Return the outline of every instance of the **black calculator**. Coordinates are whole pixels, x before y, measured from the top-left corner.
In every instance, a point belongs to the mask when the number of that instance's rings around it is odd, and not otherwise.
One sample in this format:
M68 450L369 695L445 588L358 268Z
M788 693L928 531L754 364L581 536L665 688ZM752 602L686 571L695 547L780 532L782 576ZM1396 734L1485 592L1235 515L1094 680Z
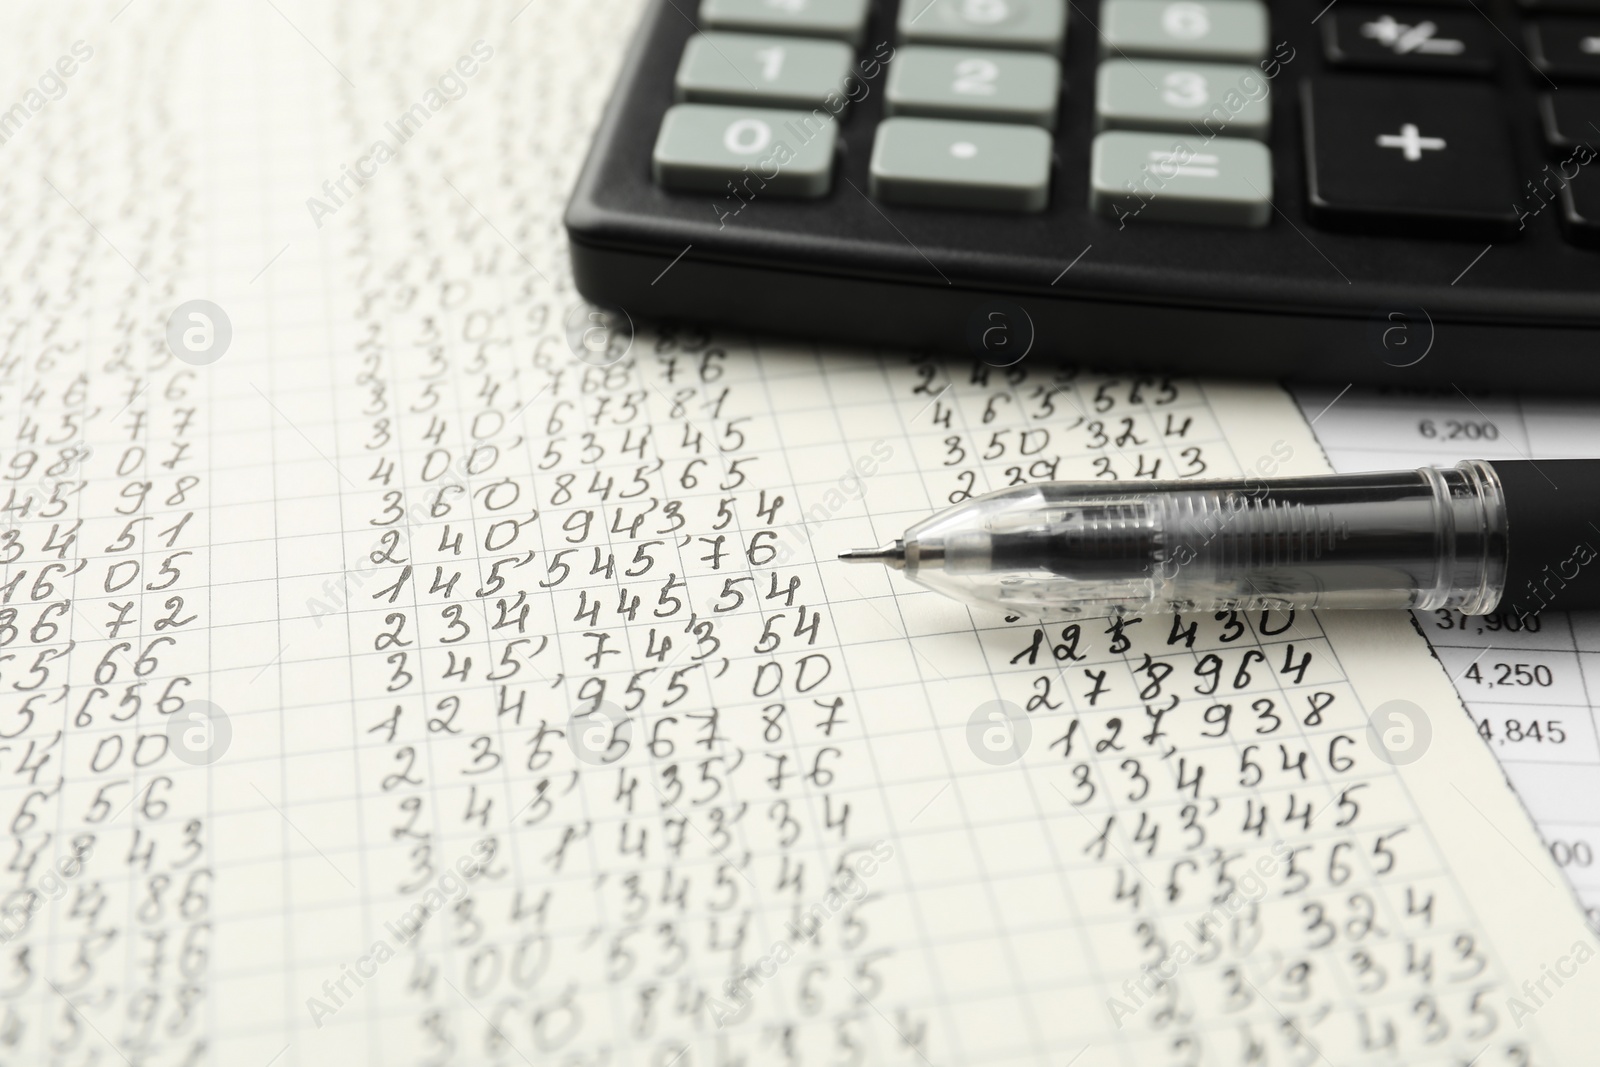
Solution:
M770 333L970 355L1000 367L1031 357L1100 367L1395 385L1600 390L1600 0L1454 0L1392 5L1361 0L651 0L565 216L577 288L606 315L705 322Z

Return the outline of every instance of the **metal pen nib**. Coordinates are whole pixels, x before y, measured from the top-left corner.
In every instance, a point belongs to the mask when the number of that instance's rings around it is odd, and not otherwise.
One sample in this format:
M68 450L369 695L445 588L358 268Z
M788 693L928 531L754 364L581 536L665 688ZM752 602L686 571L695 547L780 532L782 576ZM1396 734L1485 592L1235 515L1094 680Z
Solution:
M898 540L873 549L854 549L841 553L838 558L846 562L855 563L881 563L898 570L904 569L906 556L903 540Z

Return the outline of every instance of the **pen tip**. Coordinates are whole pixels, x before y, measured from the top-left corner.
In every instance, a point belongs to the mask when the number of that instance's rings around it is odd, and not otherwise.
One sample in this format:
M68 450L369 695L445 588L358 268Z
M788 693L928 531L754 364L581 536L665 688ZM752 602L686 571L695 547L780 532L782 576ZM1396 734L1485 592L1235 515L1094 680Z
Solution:
M843 561L853 563L881 563L899 569L905 565L905 552L903 542L897 539L896 541L876 548L866 549L855 549L840 553L838 558Z

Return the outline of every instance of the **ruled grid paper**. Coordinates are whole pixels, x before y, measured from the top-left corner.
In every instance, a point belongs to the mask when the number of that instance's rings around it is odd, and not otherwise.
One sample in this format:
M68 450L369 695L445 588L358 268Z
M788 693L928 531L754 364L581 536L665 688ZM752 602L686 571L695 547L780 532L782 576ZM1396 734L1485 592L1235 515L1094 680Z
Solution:
M1481 732L1529 809L1549 849L1585 905L1593 924L1600 920L1600 738L1595 709L1600 702L1600 615L1551 611L1524 628L1501 616L1471 620L1450 612L1418 613L1418 622L1448 670ZM1409 393L1296 387L1296 397L1334 467L1341 471L1396 469L1481 458L1495 460L1585 458L1600 455L1600 410L1590 401L1449 390Z
M1207 613L1191 618L1035 620L972 612L883 572L844 568L837 550L884 540L941 505L1021 479L1314 473L1325 464L1305 421L1278 388L1080 374L1044 365L1006 370L656 326L592 349L564 265L559 216L635 3L260 5L238 8L139 0L124 8L69 4L12 21L0 44L6 70L45 71L81 39L93 53L5 145L0 374L0 745L6 895L0 905L0 1062L302 1064L1374 1064L1581 1063L1600 974L1581 913L1423 644L1402 616ZM231 321L232 342L213 363L178 357L167 320L188 300L208 299ZM338 203L326 190L420 103L420 127ZM1397 701L1429 725L1426 745L1392 750L1366 724Z

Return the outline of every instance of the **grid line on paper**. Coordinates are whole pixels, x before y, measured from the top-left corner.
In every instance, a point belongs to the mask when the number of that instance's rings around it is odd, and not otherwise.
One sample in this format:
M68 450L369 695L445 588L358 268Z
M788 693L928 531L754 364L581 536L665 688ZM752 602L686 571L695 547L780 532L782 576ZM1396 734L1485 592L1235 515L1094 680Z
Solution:
M1339 666L1338 659L1334 652L1331 642L1326 640L1319 622L1318 627L1318 651L1326 654L1335 665ZM1343 991L1345 1002L1353 1003L1356 999L1350 986L1348 976L1340 969L1337 979ZM1401 928L1387 894L1381 891L1376 893L1383 906L1390 912L1389 918L1395 929ZM1242 471L1246 470L1230 443L1225 442L1224 446L1233 462L1234 469ZM1291 712L1290 714L1296 730L1302 741L1309 741L1299 717ZM1326 772L1320 761L1316 761L1317 774L1323 779L1325 788L1331 793L1333 784L1327 779ZM1248 633L1257 650L1265 653L1260 644L1257 628L1253 626L1248 626ZM1369 879L1373 874L1373 869L1370 861L1363 851L1360 857L1360 861L1366 869ZM1417 807L1414 800L1408 794L1406 799L1411 800L1410 813L1411 818L1416 819ZM1290 702L1282 687L1277 686L1286 711ZM1361 702L1357 700L1352 691L1350 695L1357 708L1362 708ZM1338 673L1341 678L1348 677L1340 666ZM1457 892L1458 905L1465 902L1461 899L1463 895ZM1443 855L1436 846L1432 856ZM1394 778L1399 779L1398 770L1391 772ZM1330 799L1326 806L1331 806L1334 801ZM1319 814L1313 811L1313 819ZM1278 676L1274 676L1275 684Z
M506 757L501 761L500 786L506 814L503 852L497 849L496 855L509 855L511 867L518 886L527 886L535 883L525 862L523 845L516 832L519 821L528 807L537 802L536 798L520 803L512 778L511 745L503 715L497 714L494 733ZM489 601L484 597L482 619L487 631L489 623ZM524 443L524 453L531 467L533 461L531 440ZM477 559L480 588L486 588L482 571L482 558L478 555ZM532 403L532 399L519 406L515 419L519 419ZM558 647L556 654L562 666L561 674L565 674L564 661L560 660L562 653ZM529 664L538 679L543 677L538 668ZM474 546L479 545L474 522ZM509 1047L512 1042L500 1035ZM501 297L508 297L502 286ZM544 548L541 530L540 546Z
M281 926L286 964L286 980L282 987L284 1023L292 1034L296 1028L294 1021L297 1017L293 991L298 970L296 953L294 891L291 864L284 862L281 873L284 910ZM277 737L280 760L278 768L278 793L285 807L291 806L289 746L287 717L279 715ZM277 534L278 514L276 507L272 511L272 538L273 574L283 573L283 562ZM292 849L289 819L285 816L279 828L280 854L289 855ZM276 693L286 693L285 666L280 658L276 670ZM274 427L268 431L269 452L275 464L278 453L278 430ZM283 624L280 618L274 622L275 642L280 648L283 644ZM268 374L269 389L275 389L276 374L269 361ZM270 286L262 292L270 314L273 292ZM301 1058L299 1049L291 1046L291 1063L298 1064ZM268 358L270 362L274 346L268 341Z
M414 439L407 431L423 420L419 413L408 412L403 387L413 368L398 349L386 360L394 403L392 444L397 471L413 470L407 459L415 454L411 447L415 440L426 440L426 436ZM449 793L441 788L443 781L437 747L431 735L425 733L420 741L413 741L408 747L421 750L419 762L426 762L429 789L418 785L415 795L428 807L433 838L444 839L444 807ZM424 625L422 579L434 557L423 555L430 543L427 529L416 531L407 518L406 540L415 569L408 584L416 641L420 643ZM430 944L442 960L439 971L441 978L460 973L455 961L462 955L459 944L438 923ZM426 660L419 647L415 674L421 715L428 716L439 709L436 689L430 696L430 683ZM386 336L404 337L403 328L409 325L406 314L391 308L384 317ZM472 538L472 551L464 565L480 562L474 512L469 509L465 517L455 515L456 521L464 521ZM432 1005L453 1020L462 1008L446 999L444 1008L435 999ZM448 178L433 167L421 167L424 180L436 177L448 183ZM443 334L452 324L452 316L442 312L439 332ZM458 376L452 374L449 383L453 392L459 388ZM449 870L449 856L442 856L440 866ZM430 888L435 877L431 863L428 870ZM422 956L422 935L418 935L418 957ZM464 413L458 395L455 410ZM443 500L443 488L435 499ZM436 925L430 922L423 932ZM442 533L439 552L443 552Z
M781 420L773 419L773 431L783 471L783 482L794 494L792 505L801 516L797 524L787 527L768 526L769 529L797 529L803 531L807 539L810 561L799 565L810 571L820 590L827 590L814 549L815 542L805 521L803 485L796 480L788 449L785 445ZM903 837L874 761L867 769L872 782L861 791L875 793L881 802L889 837L897 855L904 855ZM829 867L824 832L826 814L819 820L816 797L807 794L801 798L815 841L814 853L825 869ZM755 361L756 378L767 412L778 411L760 341L752 338L750 345ZM837 602L829 598L825 607L832 648L847 679L853 680L834 617ZM798 765L803 765L804 754L800 742L800 721L794 718L788 731L789 749ZM857 700L851 712L866 739L875 736L869 724L869 710ZM920 910L914 899L911 903L919 938L926 940L927 934ZM875 1031L867 1030L869 1046L875 1057L885 1058ZM848 803L849 791L840 790L841 803ZM940 987L937 996L942 1007L948 1007ZM846 856L842 853L838 862L843 865ZM857 695L852 683L850 690L852 697Z
M284 702L269 709L244 710L231 713L236 718L326 708L329 702L326 698L302 702ZM926 642L942 637L960 636L975 632L980 635L1007 632L1005 627L980 626L972 630L965 629L933 631L920 636ZM281 662L292 665L341 663L346 657L332 654L298 657L282 656ZM269 667L277 665L275 660L262 664L254 662L232 666L220 671L197 671L185 675L189 677L214 677L220 674L250 671L262 666ZM342 745L329 748L301 746L295 750L296 754L311 755L344 751ZM79 732L83 737L105 736L117 732L113 727L84 727ZM901 684L897 682L862 684L860 692L891 691ZM1090 666L1123 663L1121 657L1100 658L1091 656L1080 662ZM861 642L857 647L869 648L875 645L890 647L898 645L900 639ZM146 684L154 686L166 683L179 676L152 674ZM462 692L494 693L494 687L490 685L475 689L465 687ZM687 706L700 710L709 709L716 702L708 700ZM1290 642L1262 641L1262 648L1281 648ZM380 694L359 699L368 703L387 701L387 697ZM253 757L243 757L241 762L249 762ZM923 596L928 594L914 593L908 596ZM839 601L846 605L858 601ZM895 731L885 732L891 736Z
M1046 834L1056 872L1076 928L1080 933L1081 948L1101 989L1112 988L1098 954L1085 935L1091 922L1082 910L1062 860L1054 834ZM1075 378L1062 388L1048 382L1042 388L1048 389L1047 399L1059 396L1076 409L1085 425L1090 421L1078 395ZM1051 818L1039 800L1039 791L1027 762L1025 758L1018 760L1016 769L1021 771L1026 779L1036 818L1048 826ZM962 432L975 449L977 441L959 396L951 400L951 410L961 421ZM1096 760L1092 769L1100 780L1102 793L1108 800L1112 796L1106 769ZM1116 1052L1125 1065L1130 1063L1133 1053L1120 1041ZM981 466L987 490L994 490L991 467ZM1030 426L1021 403L1017 401L1015 409L1024 429ZM1063 682L1063 700L1073 700L1065 684L1064 669L1057 663L1058 674ZM979 626L970 608L963 609L975 632ZM999 696L998 677L1003 668L995 670L995 693ZM1070 717L1077 718L1076 700ZM1120 458L1125 458L1118 447L1113 444ZM930 499L927 506L932 510L935 503ZM1124 658L1113 654L1112 658L1120 661ZM1015 396L1016 389L1011 389L1009 395ZM1149 404L1143 406L1147 415ZM910 433L909 426L903 432Z
M949 782L950 778L939 774L928 774L918 777L900 777L885 781L885 785L922 787L930 793ZM295 849L286 854L299 858L345 857L358 854L359 848L354 845L313 849L308 844L305 850ZM338 795L302 801L302 807L309 808L353 804L372 797L368 793ZM226 819L253 814L277 813L270 805L218 809L217 816ZM1253 798L1260 795L1253 787L1210 794L1221 800ZM876 785L862 785L838 791L841 797L858 799L876 791ZM974 831L999 829L1009 824L1007 819L971 820ZM899 831L901 837L908 840L936 836L942 831L909 828ZM440 837L441 843L465 845L477 839L478 835L464 833ZM1368 785L1388 779L1388 774L1380 774L1351 778L1351 785ZM876 735L892 742L896 737L919 736L929 732L921 729ZM624 815L595 822L597 827L617 827L629 821ZM1348 835L1334 834L1322 836L1311 834L1302 838L1311 843L1320 843ZM758 850L750 852L753 858L782 857L783 850ZM1406 822L1402 820L1374 823L1380 828L1405 826ZM1182 807L1180 803L1172 801L1155 810ZM1091 864L1073 864L1071 869L1097 869ZM557 876L541 876L553 883L567 880ZM964 774L966 780L982 779L982 774ZM315 910L320 905L306 904L307 910ZM1053 868L1041 867L1038 872L1048 873ZM1105 812L1097 807L1091 810L1098 815ZM990 771L989 775L1011 772ZM1279 792L1293 791L1284 786ZM237 864L241 869L250 864Z
M859 699L862 691L857 685L850 662L841 645L840 662L856 707L854 713L858 719L874 788L882 802L884 815L897 855L905 856L905 831L899 826L894 807L889 798L878 763L874 741L882 735L870 722L868 706ZM950 1001L941 973L929 951L932 941L920 901L914 892L908 894L908 903L922 948L922 958L926 961L936 1003L947 1018L951 1016ZM762 389L770 410L777 410L765 360L758 345L753 348L757 358ZM808 543L812 546L810 569L820 589L826 591L828 587L814 549L815 541L808 534ZM778 430L786 482L798 489L787 450L781 448L782 430ZM958 1031L951 1030L958 1058L965 1060ZM821 371L821 360L813 348L811 364L816 370ZM805 515L803 498L797 496L795 506ZM829 596L831 626L833 608L838 602ZM815 821L815 805L807 805ZM835 628L835 643L840 644Z
M1419 809L1409 781L1397 771L1392 775L1398 787L1403 793L1413 814L1412 824L1427 841L1435 862L1442 866L1444 851L1427 821L1415 816ZM1448 883L1456 896L1455 904L1471 917L1473 927L1480 930L1484 928L1481 918L1471 900L1461 890L1452 873ZM1481 946L1491 962L1492 969L1509 985L1511 972L1507 966L1498 946L1491 942ZM1329 653L1335 664L1339 664L1339 656L1330 644ZM1367 863L1370 871L1370 861L1363 855L1363 861ZM1396 917L1391 912L1391 922ZM1387 894L1382 894L1383 899L1387 900Z
M646 382L654 391L673 405L668 408L665 418L670 424L673 408L683 404L682 418L685 425L693 428L697 434L703 434L704 430L697 420L693 420L688 417L687 400L674 401L669 397L653 382ZM736 553L741 546L754 544L745 536L743 523L739 516L737 501L729 513L732 515L731 524L738 538L735 548ZM713 436L711 445L714 459L723 472L725 480L731 479L731 469L720 444ZM653 446L657 459L662 461L658 471L661 481L664 499L669 495L668 490L665 458L661 451L658 437L656 444ZM764 909L757 913L758 922L763 932L764 941L769 946L778 942L771 927L767 923ZM699 400L702 411L707 407L707 399L705 389L706 383L702 374L700 381L693 387L694 399ZM737 831L744 845L746 854L752 854L754 850L751 845L748 827L741 822ZM752 564L741 567L736 556L733 565L733 569L742 569L748 571L755 591L760 592L756 579L758 574ZM678 550L680 566L685 577L685 596L688 597L687 576L690 572L688 560L684 558L682 549ZM730 775L726 788L731 798L737 799L739 795ZM682 656L691 647L687 639L688 633L683 647L677 655ZM714 687L708 678L707 688L708 696L714 696ZM778 989L773 990L771 995L778 996L784 991L780 982ZM750 882L749 872L741 871L746 881ZM644 379L646 372L640 367L639 372L640 379ZM620 579L616 583L620 597L621 584ZM808 808L814 818L814 807L808 804ZM690 815L682 814L685 821L690 821ZM769 652L767 662L771 662L774 657ZM655 759L652 751L651 763L654 767ZM764 617L765 613L757 611L758 617ZM800 611L806 610L803 602ZM795 740L792 732L790 740ZM821 839L819 834L819 847ZM610 536L608 528L607 536ZM830 617L830 629L832 621ZM719 488L722 483L718 483Z
M580 706L574 699L569 680L571 676L563 642L558 640L554 642L563 696L562 706L571 714ZM612 989L610 997L613 1025L625 1035L628 1030L622 1025L625 1015L620 990ZM594 813L590 805L590 791L581 773L576 789L586 822L593 824ZM585 846L591 869L597 872L607 869L599 855L596 834L589 833ZM528 471L537 470L539 462L533 447L533 434L525 434L524 451ZM552 617L559 621L558 595L552 585L545 590ZM541 498L537 481L530 478L530 493L536 508L543 510L547 505ZM604 894L597 894L601 920L609 926L610 919ZM543 525L536 527L539 548L548 553ZM534 401L529 401L519 411L519 417L526 417ZM515 824L508 828L508 835L514 838Z
M1308 741L1298 715L1294 715L1290 708L1289 695L1274 672L1272 687L1280 699L1280 706L1293 718L1296 731L1303 741ZM1420 822L1417 805L1403 776L1396 769L1388 775L1404 790L1409 804L1407 824L1413 826ZM1323 637L1319 625L1315 643L1320 651L1325 653L1336 668L1337 676L1342 679L1348 677L1330 643ZM1470 916L1474 927L1481 929L1483 924L1451 877L1450 881L1456 907L1465 909ZM1257 628L1247 622L1246 627L1250 645L1263 655L1263 666L1269 666L1271 662L1262 646ZM1347 977L1341 969L1335 979L1343 989L1343 1000L1347 1003L1356 1003L1359 999L1349 985ZM1435 865L1444 853L1425 825L1424 830L1429 842L1430 858ZM1380 890L1375 894L1383 907L1389 910L1389 920L1399 929L1388 894ZM1377 885L1370 860L1364 854L1359 858L1368 873L1367 885ZM1229 442L1224 441L1223 446L1236 470L1243 470L1237 455ZM1325 789L1332 793L1332 783L1327 779L1325 770L1319 760L1316 773L1323 779ZM1493 963L1499 975L1503 977L1508 973L1502 960L1495 959ZM1265 814L1265 798L1255 786L1247 790L1260 799ZM1228 740L1237 752L1239 743L1229 732ZM1361 706L1359 701L1355 701L1357 708Z
M44 953L46 974L56 974L59 958L56 950L58 915L52 908L48 922L48 944ZM68 752L73 746L67 711L64 706L62 716L62 741L61 764L63 769L68 766ZM64 786L59 791L56 807L59 828L66 828L69 824L66 804L67 790ZM85 518L85 501L82 493L74 494L73 508L74 518L81 523ZM95 347L92 343L83 345L83 373L85 382L90 380L91 354ZM73 573L70 584L72 603L77 604L79 600L79 575ZM81 625L81 620L74 616L67 631L68 637ZM40 1027L46 1025L47 1013L42 1005L38 1015ZM78 413L82 418L88 402L87 390ZM0 569L9 579L11 564L8 560ZM20 391L17 409L19 425L23 402ZM97 334L90 333L90 340L97 340ZM118 1055L122 1055L120 1048L113 1046Z
M973 626L953 629L923 630L919 635L926 639L961 636L973 633L981 635L1008 632L1010 627L975 622ZM215 671L192 669L182 671L181 676L194 678L232 671L241 671L275 666L278 656L264 661L256 660L233 664ZM295 656L280 653L280 657L289 664L305 664L326 663L344 660L343 654L324 653ZM852 590L857 596L832 599L830 604L849 605L870 605L874 598ZM723 617L729 619L761 618L758 608L725 613ZM165 683L181 675L150 672L146 684ZM858 644L863 647L876 644L887 646L899 645L900 637L865 640ZM217 625L211 628L221 633L236 629L243 629L257 624L236 622ZM1305 639L1303 634L1294 633L1280 641L1276 639L1263 641L1263 648ZM284 710L321 706L324 699L303 703L284 702ZM301 622L313 619L318 616L284 614L280 618L286 622ZM921 590L909 590L901 594L909 598L933 598L935 594ZM1094 658L1081 661L1092 665L1122 662L1119 656L1104 659ZM41 642L32 647L65 650L66 642ZM377 616L383 609L349 610L350 615L358 617L367 612ZM224 590L235 588L224 582L201 588ZM85 727L82 732L92 735L97 731L95 727ZM1527 650L1530 651L1570 652L1570 649ZM423 645L423 649L435 649L436 645ZM572 585L574 589L590 587ZM100 732L110 732L108 727ZM295 648L304 646L290 645Z
M1093 424L1078 387L1078 380L1075 376L1061 387L1049 382L1045 387L1051 391L1046 399L1060 398L1076 412L1085 427ZM1076 923L1086 935L1094 923L1084 912L1078 900L1056 848L1055 835L1049 835L1051 847L1057 858L1056 864ZM1090 959L1093 972L1098 976L1103 990L1114 988L1109 975L1097 952L1084 936L1083 940L1083 950ZM1114 818L1117 813L1112 797L1109 769L1097 760L1092 763L1092 772L1100 783L1100 789ZM1080 720L1080 710L1066 683L1064 665L1056 661L1057 676L1062 682L1062 704L1070 703L1071 711L1066 717L1073 721ZM1045 820L1049 818L1038 800L1039 790L1033 785L1026 758L1018 761L1019 768L1030 779L1030 794L1033 798L1038 819ZM976 443L964 406L956 403L952 405L962 422L963 433ZM1130 1065L1137 1055L1124 1043L1119 1041L1117 1048L1118 1055L1125 1065ZM1119 459L1126 463L1127 455L1113 438L1106 443ZM1107 662L1127 663L1124 655L1110 652L1108 645ZM1151 426L1155 427L1155 421L1148 402L1141 404L1143 414L1150 419ZM1106 458L1105 445L1098 449L1090 444L1088 452L1100 451L1100 458ZM1119 830L1125 845L1132 845L1127 840L1127 831L1125 825ZM988 478L989 470L984 467L988 488L994 489L993 481ZM1052 780L1050 789L1059 796L1061 791ZM1168 459L1172 459L1163 442L1162 449ZM1017 414L1023 416L1022 405L1017 403ZM1081 809L1073 808L1076 814L1083 815ZM970 620L973 614L969 608L967 614ZM1027 419L1023 418L1022 425L1028 426ZM1139 464L1134 464L1136 471Z
M205 630L207 675L212 663L217 660L219 634L216 624L218 587L208 582L205 599ZM205 804L207 829L214 836L218 829L216 760L207 763L205 770L207 793ZM214 554L215 512L208 507L205 513L205 542L207 546L207 577L212 576L210 562ZM216 467L219 451L216 447L207 447L205 458L208 493L218 484ZM216 997L207 997L205 1012L208 1033L218 1033L221 1029ZM212 413L217 410L211 398L216 389L215 379L208 379L206 383L207 407ZM206 259L206 272L208 281L216 278L217 266L208 247ZM207 420L204 438L208 443L216 440L218 428L213 418ZM216 99L208 95L205 105L208 120L214 123L216 116ZM208 48L204 65L209 71L216 68L215 52ZM218 759L227 757L225 751ZM280 1051L273 1061L282 1056Z
M951 792L960 812L969 854L981 867L983 857L946 743L946 733L936 718L941 704L932 697L923 668L923 659L919 654L913 661L929 718L930 730L937 738L946 773L955 784ZM1036 1056L1047 1055L1038 1019L1022 986L1021 971L1004 914L991 885L985 880L985 894L1006 959L1016 1000L1024 1005L1024 1014L1030 1033L1031 1046ZM899 619L899 629L909 643L913 641L896 591L891 591L890 598ZM905 425L897 405L892 405L900 422L902 438L911 439L911 428ZM842 440L848 439L841 419L835 413L834 420ZM832 383L823 374L822 381L831 399L833 392ZM892 391L888 368L884 365L883 372L886 388ZM960 411L959 398L952 397L952 409ZM930 513L936 510L930 498L926 500ZM988 468L982 468L987 482ZM952 1025L953 1034L959 1028Z
M356 847L359 851L357 872L360 919L366 945L375 943L377 936L373 917L374 885L371 869L372 851L369 842L365 807L358 795L353 806ZM361 782L361 739L364 735L360 721L360 703L353 698L359 692L356 674L354 615L346 610L342 614L346 678L351 698L348 714L350 739L346 747L351 758L352 782ZM361 1006L361 1019L367 1034L367 1067L379 1067L377 1058L383 1046L383 1034L379 1022L377 997L367 996ZM339 537L340 571L338 576L343 589L345 577L353 572L346 533L351 524L345 508L350 494L336 490ZM325 319L323 341L326 353L340 352L330 286L321 286ZM328 393L336 398L344 397L348 391L338 375L339 360L327 359L325 363ZM332 433L331 452L335 469L342 469L346 459L341 435ZM320 141L325 126L319 122L311 125ZM325 256L319 256L316 261L320 270L328 271ZM274 278L266 283L266 291L276 291ZM337 972L337 964L329 970Z

